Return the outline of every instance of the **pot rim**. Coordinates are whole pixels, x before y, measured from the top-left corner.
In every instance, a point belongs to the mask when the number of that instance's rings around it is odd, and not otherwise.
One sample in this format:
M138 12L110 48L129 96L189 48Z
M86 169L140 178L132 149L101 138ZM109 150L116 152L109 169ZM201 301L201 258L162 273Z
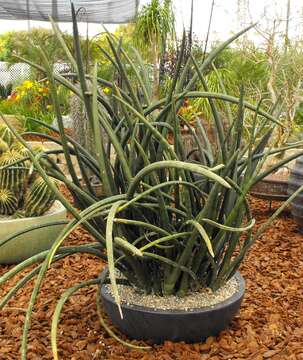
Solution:
M241 274L237 271L234 276L238 283L238 288L236 292L231 296L227 299L214 305L197 308L192 308L188 310L184 310L166 309L168 310L160 309L154 309L152 308L134 304L130 305L121 302L122 309L130 310L138 312L153 314L164 315L170 315L172 316L190 314L198 314L205 313L222 309L239 300L244 296L245 288L245 281ZM101 287L101 298L103 298L117 306L114 299L107 290L107 284L103 284Z
M289 176L288 176L283 179L282 178L278 179L274 179L269 177L266 177L259 181L260 183L264 182L262 183L268 183L272 184L283 185L287 186L288 182L288 180Z
M26 222L33 219L47 219L47 218L55 215L62 214L66 212L66 208L64 206L59 200L55 200L55 201L52 207L56 204L57 205L57 209L56 209L52 212L48 214L41 215L41 216L31 217L12 219L0 219L0 224L6 223L10 223L11 224L15 222L21 223L22 222Z

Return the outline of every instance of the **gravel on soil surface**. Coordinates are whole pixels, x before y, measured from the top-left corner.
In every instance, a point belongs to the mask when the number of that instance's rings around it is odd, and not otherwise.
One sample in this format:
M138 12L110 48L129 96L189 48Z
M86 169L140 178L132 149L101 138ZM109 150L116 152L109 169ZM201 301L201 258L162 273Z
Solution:
M192 310L215 305L228 299L238 290L238 283L236 278L232 278L221 288L214 292L210 289L202 289L198 292L192 293L182 298L174 296L170 296L162 297L151 294L147 295L138 292L132 287L125 285L118 285L119 293L122 303L129 305L137 305L151 308L154 310L179 310L192 311ZM107 289L113 297L111 285L106 285Z
M64 306L58 330L59 360L188 360L303 360L303 280L302 236L288 212L284 212L274 224L256 243L240 269L241 273L246 281L246 293L240 312L227 330L223 331L216 337L210 337L203 343L190 344L166 342L162 345L154 345L147 351L128 348L109 337L100 324L96 309L96 287L85 288L76 293ZM53 360L50 343L50 332L51 320L57 301L65 290L79 282L98 276L104 265L90 254L76 254L59 261L49 270L33 312L33 317L29 334L28 360ZM30 281L0 313L0 360L20 360L21 331L34 281ZM266 201L252 199L254 215L259 225L268 219L268 205ZM80 228L70 236L66 243L72 245L93 241L87 233ZM5 295L12 285L22 278L18 275L11 281L0 288L0 296ZM0 265L0 276L12 267ZM277 203L273 203L272 209L277 209ZM133 340L133 344L145 344ZM129 341L126 337L120 334L124 340Z

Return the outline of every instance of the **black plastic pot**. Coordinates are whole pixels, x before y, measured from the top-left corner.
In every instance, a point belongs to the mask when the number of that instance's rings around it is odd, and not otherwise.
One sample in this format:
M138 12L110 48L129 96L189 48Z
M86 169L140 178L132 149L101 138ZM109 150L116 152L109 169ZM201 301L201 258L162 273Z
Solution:
M123 319L121 319L117 306L113 298L108 292L106 285L103 285L101 289L101 298L106 312L112 321L114 325L130 338L140 340L149 340L158 344L168 340L175 342L183 341L189 343L200 342L211 336L215 336L221 331L227 328L239 309L245 292L245 281L239 272L235 275L239 285L238 291L230 298L216 305L188 311L173 310L169 311L163 310L155 310L150 308L134 305L131 306L122 304Z

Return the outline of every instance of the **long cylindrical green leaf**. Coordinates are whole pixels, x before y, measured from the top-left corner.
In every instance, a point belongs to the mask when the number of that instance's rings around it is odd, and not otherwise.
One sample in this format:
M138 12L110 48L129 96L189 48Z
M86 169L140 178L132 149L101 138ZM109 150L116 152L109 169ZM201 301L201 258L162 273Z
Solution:
M114 219L116 215L118 208L122 205L123 201L119 201L113 204L108 215L106 226L106 248L108 261L109 275L110 280L112 288L114 298L119 310L121 318L123 318L122 310L120 302L120 297L116 282L115 267L113 244L114 234L113 236Z
M212 220L205 218L204 217L201 221L218 228L222 230L228 231L231 232L244 232L249 230L252 229L255 224L255 219L252 219L247 226L243 227L237 227L239 228L227 226L223 224L218 223Z
M208 235L204 228L201 224L194 220L189 220L184 224L190 224L194 226L197 230L201 236L204 241L207 248L211 256L214 257L214 253L212 245L211 240Z
M59 360L58 354L57 341L57 330L59 322L60 315L62 311L64 305L69 298L77 291L82 288L90 286L97 285L100 283L100 279L90 279L92 280L85 281L78 284L70 288L64 292L56 306L52 319L51 330L51 341L53 356L54 360Z
M197 173L215 181L219 183L226 188L230 188L230 185L221 177L212 171L205 168L200 165L182 162L180 161L166 161L164 160L151 164L147 166L138 173L133 180L130 185L127 194L127 199L131 199L134 194L135 190L139 184L142 179L147 175L156 170L173 168L176 169L186 170Z

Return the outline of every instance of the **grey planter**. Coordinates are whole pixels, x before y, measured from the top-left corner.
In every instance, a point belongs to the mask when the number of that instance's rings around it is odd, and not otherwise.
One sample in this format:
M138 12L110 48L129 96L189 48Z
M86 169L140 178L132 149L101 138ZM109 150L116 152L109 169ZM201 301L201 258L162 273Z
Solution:
M61 225L49 226L34 230L25 234L19 236L0 247L0 264L13 264L18 263L32 256L50 248L64 226L63 224ZM55 210L49 214L37 217L6 220L0 220L0 241L10 236L33 226L42 225L58 221L65 220L67 212L63 205L57 201Z
M290 195L294 193L299 187L303 185L303 158L302 156L297 159L295 164L293 168L291 169L290 174L288 181L288 194ZM303 232L303 192L302 192L292 200L291 205L291 212L294 219L299 226L301 232Z
M158 344L168 340L175 342L184 341L188 343L200 342L211 336L215 336L221 331L227 328L239 309L245 292L245 281L239 272L235 275L239 285L239 289L232 297L214 306L188 311L170 310L172 311L157 310L135 305L129 306L122 303L123 319L121 319L117 306L113 298L107 291L107 287L104 284L101 289L101 298L105 311L112 321L114 325L130 338L140 340L149 340Z

